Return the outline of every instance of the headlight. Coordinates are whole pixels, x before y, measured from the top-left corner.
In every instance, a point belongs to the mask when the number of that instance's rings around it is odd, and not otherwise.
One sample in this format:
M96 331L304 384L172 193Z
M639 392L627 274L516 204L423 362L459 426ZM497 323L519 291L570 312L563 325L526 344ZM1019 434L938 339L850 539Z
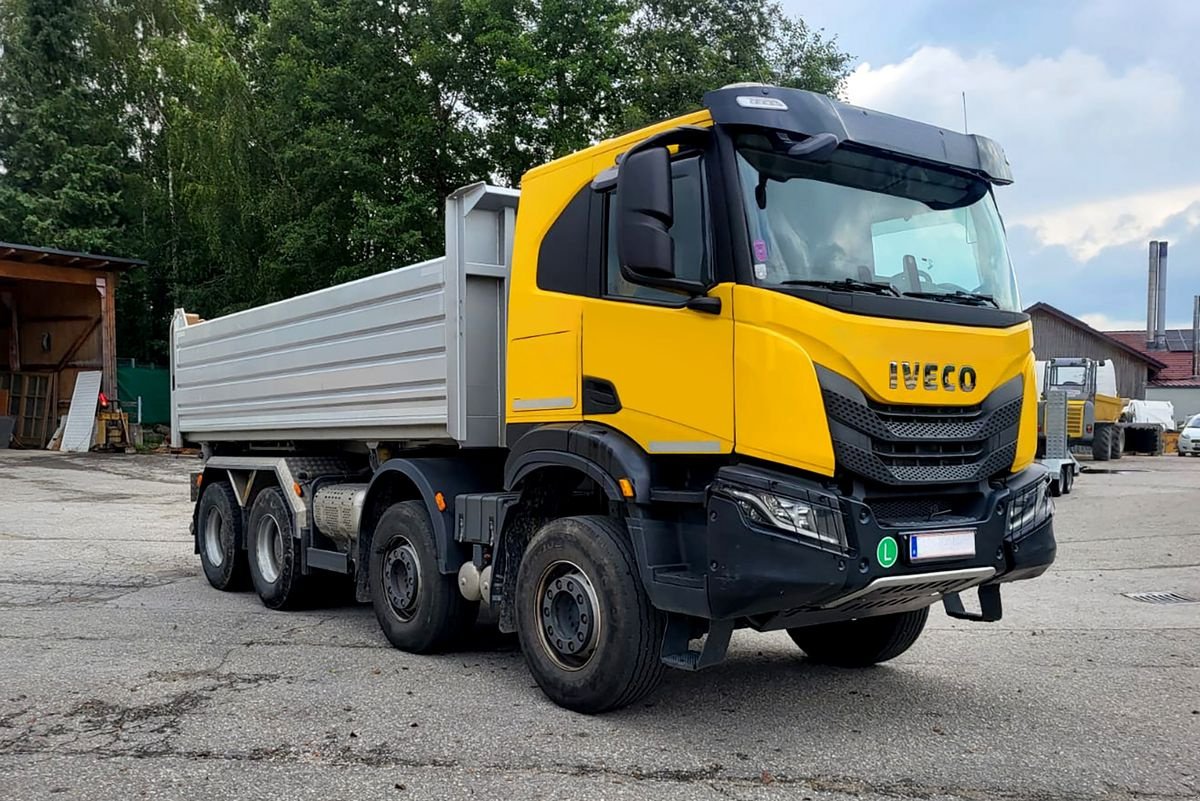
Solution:
M1054 511L1053 501L1049 494L1049 481L1048 476L1012 497L1009 502L1009 512L1008 529L1009 539L1015 541L1028 534L1052 516Z
M840 510L819 504L757 490L746 489L723 485L714 490L732 499L737 503L743 515L752 522L789 532L843 552L847 551L847 542Z

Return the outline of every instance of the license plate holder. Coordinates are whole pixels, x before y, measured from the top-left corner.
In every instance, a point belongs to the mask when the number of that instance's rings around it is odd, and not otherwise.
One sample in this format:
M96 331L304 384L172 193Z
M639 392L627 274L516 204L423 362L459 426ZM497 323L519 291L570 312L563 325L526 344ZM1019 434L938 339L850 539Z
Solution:
M956 530L931 532L918 532L908 535L908 546L909 562L913 564L968 558L973 558L976 554L976 529L960 529Z

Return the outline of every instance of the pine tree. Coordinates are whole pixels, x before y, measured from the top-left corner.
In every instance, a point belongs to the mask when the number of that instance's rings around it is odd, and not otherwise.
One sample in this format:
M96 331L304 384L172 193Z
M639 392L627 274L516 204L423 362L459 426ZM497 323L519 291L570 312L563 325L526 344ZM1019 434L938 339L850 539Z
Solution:
M92 11L86 0L0 0L0 170L0 240L100 252L120 252L123 233L122 189L129 169L128 133L120 124L119 110L105 74L95 68L90 40Z

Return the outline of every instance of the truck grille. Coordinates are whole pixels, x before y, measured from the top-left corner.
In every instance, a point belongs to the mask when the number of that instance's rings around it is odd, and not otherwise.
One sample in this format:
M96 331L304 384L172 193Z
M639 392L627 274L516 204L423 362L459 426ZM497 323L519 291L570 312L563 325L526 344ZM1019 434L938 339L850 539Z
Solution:
M1067 433L1070 438L1082 438L1084 434L1084 404L1081 402L1067 402Z
M972 482L986 479L1009 468L1015 458L1022 399L1022 381L1020 376L1005 384L977 405L956 407L883 404L867 400L860 389L843 377L821 368L819 374L838 467L879 484L898 485Z

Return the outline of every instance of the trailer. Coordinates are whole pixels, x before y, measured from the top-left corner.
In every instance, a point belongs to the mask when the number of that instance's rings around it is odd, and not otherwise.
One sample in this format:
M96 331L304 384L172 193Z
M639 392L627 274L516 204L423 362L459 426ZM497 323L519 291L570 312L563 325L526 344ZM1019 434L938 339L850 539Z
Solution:
M269 609L289 609L319 601L327 576L342 576L374 610L384 636L398 649L435 653L466 636L481 606L495 611L501 631L515 632L536 683L559 705L587 713L619 708L650 693L667 667L693 671L719 663L735 629L785 630L809 659L859 668L894 658L918 641L933 603L960 620L1000 620L1002 584L1041 576L1055 556L1049 473L1034 462L1037 419L1028 317L1020 311L991 187L1011 180L1003 153L994 142L848 106L799 90L735 85L706 94L704 110L594 145L525 174L521 192L475 183L447 199L445 256L209 321L178 309L171 330L172 442L199 444L202 462L192 481L194 546L209 584L223 591L252 587ZM832 278L802 256L823 242L855 249L847 275ZM826 191L841 199L814 216L808 193ZM928 237L929 226L948 226L964 235ZM946 266L935 281L917 256ZM978 594L978 611L967 610L962 592Z

